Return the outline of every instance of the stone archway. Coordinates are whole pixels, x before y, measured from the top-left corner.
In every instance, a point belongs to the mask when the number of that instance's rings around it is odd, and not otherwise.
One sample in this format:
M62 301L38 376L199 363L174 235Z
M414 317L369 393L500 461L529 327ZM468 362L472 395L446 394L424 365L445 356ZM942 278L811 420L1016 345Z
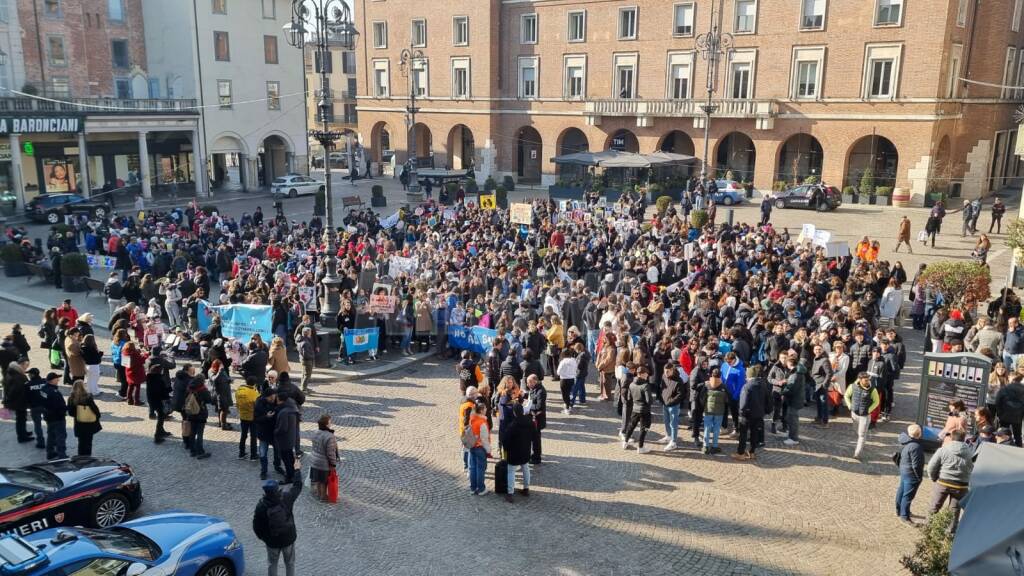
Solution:
M244 139L239 135L232 133L222 133L214 139L207 153L211 174L210 174L213 190L223 189L236 185L246 188L248 183L248 175L246 169L247 152Z
M539 183L541 179L542 152L543 146L541 136L537 130L530 126L525 126L518 131L516 139L517 145L516 159L517 175L519 180L526 183Z
M693 142L689 135L682 131L678 130L673 130L664 136L658 146L658 150L677 154L694 155L695 151L695 147Z
M556 146L557 156L572 154L589 150L589 142L585 134L579 128L571 127L562 131L558 138ZM578 165L560 164L555 166L559 176L565 178L578 178L583 176L586 172L586 167Z
M787 186L797 185L805 181L808 177L815 176L820 182L822 177L823 151L821 144L814 136L804 133L799 133L788 138L782 145L778 154L778 162L776 172L775 181L785 182Z
M293 171L292 162L292 150L287 140L278 134L270 134L262 140L257 161L262 186L269 186L274 179L285 175Z
M412 134L412 140L415 144L415 156L419 166L432 166L432 150L433 142L431 130L424 123L418 123L413 127ZM414 149L410 149L411 155Z
M475 164L475 143L473 133L468 127L463 124L458 124L453 126L448 135L447 141L448 163L453 170L467 169L472 168Z
M605 144L605 149L613 149L628 152L639 153L639 143L635 133L625 129L620 129L613 133L607 140Z
M894 187L897 178L899 158L898 150L890 140L882 136L870 135L861 138L852 145L847 155L847 167L844 179L844 186L853 186L859 188L864 179L865 173L869 172L874 188L883 187Z
M394 151L393 133L389 125L383 121L379 121L372 127L370 135L371 157L372 161L384 163L389 161L393 155Z
M716 172L715 176L724 178L730 171L734 180L740 182L754 182L754 170L756 163L756 150L750 137L740 132L731 132L719 141L716 150Z

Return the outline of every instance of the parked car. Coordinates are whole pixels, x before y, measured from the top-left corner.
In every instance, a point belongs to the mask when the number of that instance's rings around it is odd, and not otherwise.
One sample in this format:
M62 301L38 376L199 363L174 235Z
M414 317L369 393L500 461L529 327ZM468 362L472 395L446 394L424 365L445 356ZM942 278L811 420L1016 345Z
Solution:
M138 519L110 529L72 528L49 529L24 538L11 534L0 538L0 575L9 576L97 575L126 576L150 575L159 576L234 576L245 574L243 547L230 526L221 519L205 515L181 512L168 512Z
M321 191L325 190L325 183L303 175L294 174L290 174L285 176L273 179L271 187L272 194L276 197L287 196L292 198L302 195L311 195Z
M738 182L730 180L720 179L716 181L718 192L711 197L717 205L721 205L730 206L736 204L742 203L746 193L745 188Z
M0 533L12 533L23 535L59 526L80 525L105 528L118 524L141 505L143 498L139 481L130 466L106 459L78 456L22 467L0 468Z
M795 208L812 209L822 212L834 210L842 204L841 191L833 186L814 184L796 186L781 192L775 193L773 197L774 208Z
M64 214L69 211L73 214L86 214L91 217L102 219L109 215L112 211L109 204L109 197L101 201L92 200L75 193L54 193L50 194L41 194L31 199L25 206L25 213L32 221L44 221L50 224L62 223Z

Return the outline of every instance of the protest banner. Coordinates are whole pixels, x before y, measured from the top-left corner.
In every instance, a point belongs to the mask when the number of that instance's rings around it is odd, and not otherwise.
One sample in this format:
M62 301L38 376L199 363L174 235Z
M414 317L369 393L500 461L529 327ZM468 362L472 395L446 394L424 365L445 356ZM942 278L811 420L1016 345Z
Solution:
M510 222L517 224L532 225L532 206L528 203L512 203L510 209Z
M373 327L374 328L354 329L344 329L343 334L346 354L352 354L362 352L370 352L374 355L378 347L379 333L379 328Z
M809 241L813 240L816 232L816 228L814 224L804 223L801 230L796 242L800 243Z
M385 229L389 229L394 226L399 222L400 216L400 210L394 213L390 216L381 221L381 227Z
M300 301L304 303L304 309L307 311L315 311L318 309L316 299L316 291L315 287L309 286L299 286L297 290Z
M389 261L389 275L395 277L403 274L407 275L411 275L415 273L418 267L418 258L414 257L411 258L398 256L392 256Z
M497 335L497 331L492 329L484 328L479 326L469 327L458 325L448 325L448 344L455 349L468 350L481 355L487 354L491 349L493 344L493 340Z
M87 255L86 257L88 266L91 268L95 268L114 269L116 266L116 257L93 255Z
M268 305L257 305L239 304L215 306L210 306L206 301L200 300L198 307L198 322L200 330L204 332L208 330L214 315L219 315L221 319L221 332L225 337L234 338L247 345L253 334L259 334L264 341L269 343L272 339L272 321L273 307Z
M445 209L442 214L443 220L447 221L456 220L456 214L455 210L451 209Z
M397 298L387 294L372 294L369 298L367 306L367 313L374 314L394 314Z
M826 247L831 240L831 232L826 230L816 230L813 236L812 243L815 246Z

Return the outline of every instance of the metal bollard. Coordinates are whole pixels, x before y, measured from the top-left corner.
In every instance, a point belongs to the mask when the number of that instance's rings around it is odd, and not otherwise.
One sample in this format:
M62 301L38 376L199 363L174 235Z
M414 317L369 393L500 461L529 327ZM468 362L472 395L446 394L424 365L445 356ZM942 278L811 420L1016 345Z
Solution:
M730 227L733 226L734 220L734 210L730 208L730 209L727 210L727 222Z

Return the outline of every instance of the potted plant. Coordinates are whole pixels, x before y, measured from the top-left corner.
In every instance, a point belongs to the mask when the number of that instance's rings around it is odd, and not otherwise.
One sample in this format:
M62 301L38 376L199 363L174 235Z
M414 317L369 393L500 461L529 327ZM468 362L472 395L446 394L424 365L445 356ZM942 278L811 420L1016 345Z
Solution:
M484 191L488 193L492 192L497 188L497 184L493 176L488 176L485 182L484 187Z
M915 546L912 554L906 555L901 558L901 564L914 576L947 576L951 551L954 538L949 533L949 527L952 521L953 513L951 509L947 508L929 517L927 524L922 529L920 538Z
M658 215L665 215L673 199L669 196L666 195L657 197L655 203Z
M386 197L384 196L383 187L376 184L371 187L371 207L386 207L387 205Z
M511 175L505 175L503 178L503 185L506 191L514 191L515 187L515 181Z
M803 180L803 184L808 185L817 184L820 180L818 176L813 174L808 176Z
M863 171L858 190L859 194L860 204L866 204L873 203L870 197L875 194L875 184L873 171L869 168L868 168Z
M86 257L84 254L73 252L62 256L61 263L62 287L67 292L80 292L86 289L84 278L89 276L90 272Z
M478 194L479 190L479 187L476 180L471 178L464 181L464 189L467 195L470 194Z
M884 187L877 187L875 190L875 198L873 203L879 205L890 205L891 201L892 191L892 187L882 186Z
M845 204L853 204L857 202L856 195L856 189L852 186L845 186L842 191L842 202Z
M0 258L4 263L4 269L6 277L16 277L28 275L29 271L24 261L24 255L19 245L12 243L7 243L0 246Z
M708 213L704 210L698 209L690 212L690 224L691 228L698 230L702 229L707 223L709 219Z
M502 209L508 209L508 202L507 191L503 184L496 187L494 192L495 196L495 200L498 207Z
M772 190L776 192L781 192L786 190L788 186L786 182L781 180L773 182Z
M987 301L990 296L991 273L987 266L973 261L950 261L931 262L919 276L919 281L925 287L943 295L946 303L951 308L958 308L962 310L973 310L978 303Z

